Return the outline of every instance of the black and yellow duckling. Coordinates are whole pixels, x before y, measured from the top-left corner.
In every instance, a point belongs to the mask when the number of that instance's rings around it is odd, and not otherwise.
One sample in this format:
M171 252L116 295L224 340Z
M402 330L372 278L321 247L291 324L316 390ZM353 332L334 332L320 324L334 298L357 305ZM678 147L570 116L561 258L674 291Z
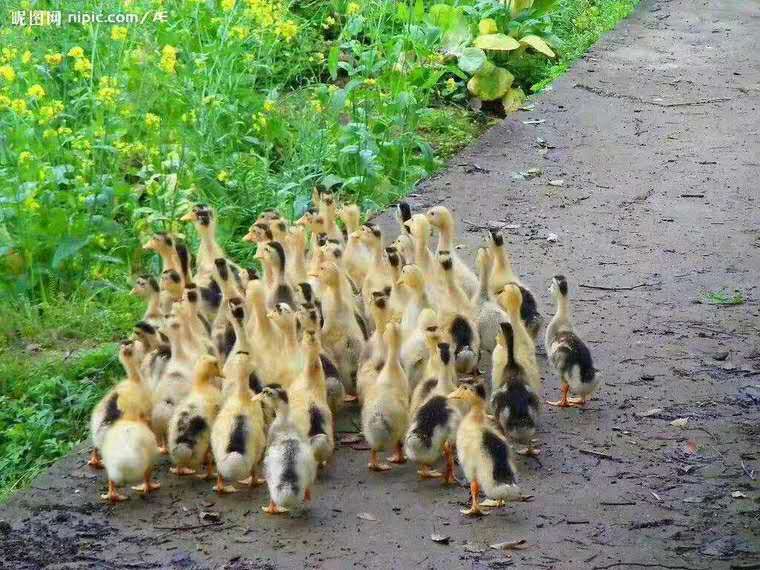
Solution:
M556 312L546 330L545 337L545 345L548 357L559 374L562 399L547 404L562 407L583 406L591 395L598 387L600 383L588 347L574 331L571 320L568 296L568 286L566 278L558 274L552 280L549 290L556 304ZM576 399L567 398L570 391L580 397Z
M526 450L518 450L517 453L534 456L538 454L539 450L533 447L533 438L535 434L538 417L540 410L540 401L538 396L532 388L524 369L516 359L514 349L514 337L511 324L502 322L502 331L505 341L505 347L507 351L507 362L501 373L502 377L499 389L495 390L491 397L491 405L497 422L506 435L513 440L527 445Z

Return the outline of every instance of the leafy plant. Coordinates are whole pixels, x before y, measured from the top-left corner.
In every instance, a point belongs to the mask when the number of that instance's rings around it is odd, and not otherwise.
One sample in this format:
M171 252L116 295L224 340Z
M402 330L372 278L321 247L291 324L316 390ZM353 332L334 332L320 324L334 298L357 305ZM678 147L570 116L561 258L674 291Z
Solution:
M735 289L732 293L724 289L716 291L708 292L705 295L705 299L708 304L725 306L740 305L746 303L743 294L739 291Z

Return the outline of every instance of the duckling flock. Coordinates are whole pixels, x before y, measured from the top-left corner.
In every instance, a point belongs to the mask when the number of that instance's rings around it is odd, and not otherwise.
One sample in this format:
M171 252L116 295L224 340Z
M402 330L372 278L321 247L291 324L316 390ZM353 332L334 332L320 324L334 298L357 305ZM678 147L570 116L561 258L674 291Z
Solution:
M502 236L492 230L476 256L477 274L458 255L454 246L455 222L449 210L440 206L415 214L405 202L398 206L400 234L390 245L377 225L361 223L361 210L354 204L339 205L331 192L313 193L314 207L292 226L275 211L263 212L244 239L255 245L261 273L231 261L216 240L215 212L207 205L197 205L181 219L194 225L201 243L194 257L176 237L156 233L143 248L157 252L163 263L161 277L139 276L132 291L148 303L143 319L135 325L133 337L120 346L120 359L128 375L98 403L91 416L93 451L89 464L108 473L107 501L121 502L120 486L141 483L132 489L147 494L161 487L151 476L160 454L169 454L175 476L215 477L216 493L236 492L235 485L253 486L266 482L271 498L264 511L271 514L304 509L320 471L334 456L336 417L347 404L359 401L363 434L370 448L369 470L384 472L392 468L378 457L387 449L390 463L415 462L420 477L455 482L455 457L471 485L472 505L464 514L482 514L481 507L521 498L511 444L520 446L516 453L536 455L535 434L541 406L541 379L536 357L536 341L544 322L533 294L514 272ZM549 286L557 309L545 332L544 347L559 377L562 397L551 406L583 406L598 384L589 350L573 329L570 318L567 280L558 274ZM491 360L490 384L479 375L479 367ZM438 233L437 247L431 248L432 233ZM481 490L490 501L479 502Z

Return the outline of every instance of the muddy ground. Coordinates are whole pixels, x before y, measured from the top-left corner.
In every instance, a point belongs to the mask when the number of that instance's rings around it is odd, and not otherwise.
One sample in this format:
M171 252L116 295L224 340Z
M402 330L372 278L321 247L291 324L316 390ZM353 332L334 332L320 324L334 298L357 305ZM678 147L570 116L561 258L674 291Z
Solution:
M553 273L564 272L571 281L576 325L590 346L605 383L589 410L545 410L540 433L544 452L539 462L520 459L523 490L536 496L533 503L517 503L477 521L460 516L468 491L417 480L410 464L383 475L366 472L366 451L343 447L318 484L312 511L305 519L265 518L258 509L268 498L265 489L218 499L208 483L170 477L162 467L163 489L147 501L137 497L115 508L100 503L104 477L85 468L85 451L64 459L0 509L0 564L4 568L447 568L636 568L760 568L760 354L757 277L760 272L760 78L755 43L760 34L759 2L644 1L634 16L606 38L549 92L536 99L534 109L513 115L452 161L449 171L423 185L411 201L416 209L443 202L457 213L465 254L471 256L488 224L499 225L508 236L516 266L549 314L546 284ZM704 294L724 287L742 291L745 304L723 307L706 303ZM525 537L528 548L510 553L489 549L490 544ZM544 371L545 397L556 397L558 379ZM432 533L451 537L448 544L433 543ZM203 510L219 514L220 521L201 519ZM677 418L688 418L687 429L670 426ZM542 170L538 177L523 179L530 168ZM351 429L350 417L341 419L343 429ZM369 512L376 521L356 517Z

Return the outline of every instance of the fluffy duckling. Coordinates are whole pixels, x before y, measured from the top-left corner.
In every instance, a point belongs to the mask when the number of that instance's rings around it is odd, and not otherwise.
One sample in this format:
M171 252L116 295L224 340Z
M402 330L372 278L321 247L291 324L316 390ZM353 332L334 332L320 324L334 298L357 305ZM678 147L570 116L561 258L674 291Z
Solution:
M290 417L293 422L309 439L315 458L320 465L325 465L332 456L335 448L334 440L333 419L332 413L327 403L327 390L325 374L321 362L321 347L318 334L314 332L309 331L304 333L302 343L305 362L302 374L292 385L288 392L289 397Z
M287 392L281 388L269 386L263 389L262 395L276 411L276 417L269 430L266 454L264 459L265 475L270 495L269 505L261 509L268 514L278 514L291 511L300 511L311 498L311 488L317 476L317 463L312 449L307 438L290 418Z
M458 372L468 374L477 370L480 353L480 337L477 324L475 320L475 308L455 277L453 259L449 253L443 252L439 254L439 262L443 272L446 293L448 302L440 307L440 327L451 335L453 342L456 366Z
M249 227L248 233L243 237L243 241L259 244L274 240L268 221L262 221L259 219Z
M151 474L159 455L156 437L146 423L144 417L135 409L127 409L106 433L103 443L103 461L108 477L108 492L100 497L112 503L127 500L127 496L119 494L117 487L142 481L142 485L132 488L144 494L148 494L160 488L160 483L152 480Z
M236 492L235 486L225 486L225 480L242 481L249 477L250 487L257 483L255 469L263 457L266 442L264 419L260 401L262 394L253 395L249 386L248 357L243 353L238 353L230 359L236 361L235 391L225 401L213 424L210 438L212 450L217 469L217 480L214 489L218 494Z
M266 305L267 294L265 285L259 280L249 281L246 291L246 305L251 308L251 314L246 323L246 331L251 347L251 355L255 368L261 376L262 383L269 384L275 381L270 372L270 364L274 359L273 355L279 354L282 343L282 334L269 317Z
M404 448L409 459L420 465L419 475L422 479L440 477L442 473L431 470L431 466L444 456L446 460L446 472L443 477L446 484L455 482L452 443L456 437L457 428L462 416L458 407L446 397L456 389L456 376L448 343L439 343L437 347L438 351L438 360L441 365L435 386L428 397L413 413L411 423L406 436Z
M386 326L392 316L387 296L382 292L374 292L371 313L375 329L364 348L359 369L357 373L357 393L359 401L363 402L368 388L374 384L385 362L386 354L383 336Z
M393 463L404 463L406 460L403 454L402 442L408 427L409 419L408 414L409 390L407 378L400 361L400 331L397 323L391 322L386 325L384 340L387 350L387 356L383 367L375 383L368 389L361 412L363 432L371 450L369 469L376 471L386 471L390 469L390 465L378 462L377 451L395 446L395 455L388 460Z
M324 323L322 330L321 340L327 354L335 365L339 372L347 393L352 395L356 393L355 383L360 359L363 352L366 336L359 324L352 303L349 298L350 292L346 290L335 263L329 262L321 264L315 275L325 289L325 294L330 296L330 302L325 304Z
M457 375L451 353L450 343L443 342L438 332L432 328L426 339L428 358L423 375L423 380L418 383L412 392L410 403L410 417L414 416L419 408L427 399L433 395L440 382L441 389L447 388L448 392L452 391L457 384Z
M474 385L463 383L447 397L451 400L462 402L469 410L458 426L456 438L457 456L466 478L470 481L470 487L472 503L470 509L460 511L466 516L475 516L487 514L481 510L479 495L481 488L487 497L500 501L520 498L520 489L518 485L516 470L512 461L512 452L506 440L489 421L486 414L485 389L482 383Z
M192 281L189 275L190 271L190 257L186 247L168 234L161 232L153 235L143 246L143 250L155 251L161 258L163 271L169 270L176 271L183 279L184 283Z
M493 354L496 345L501 323L506 322L508 318L505 312L492 298L489 283L490 274L492 269L492 259L487 249L479 248L477 255L476 262L479 272L479 291L473 301L477 308L477 317L478 327L481 343L481 349Z
M511 257L506 249L503 236L492 229L489 234L488 254L491 265L490 283L489 284L491 292L500 292L507 283L514 283L518 285L522 296L521 317L531 337L535 340L544 322L543 316L539 313L535 297L514 272L512 266Z
M226 305L227 317L235 333L235 342L230 352L230 357L225 361L222 371L224 380L222 392L224 400L231 396L237 388L237 380L241 365L249 376L255 379L250 389L254 389L261 384L253 368L253 364L250 357L251 349L247 331L245 326L246 316L245 304L242 299L236 298L229 300Z
M531 388L536 394L540 394L541 388L541 379L535 353L535 345L520 316L521 312L522 298L521 290L517 284L508 283L499 295L497 301L507 314L513 331L514 346L513 350L517 361L523 369L526 378ZM492 371L497 384L492 387L496 388L501 387L501 381L504 377L497 368Z
M366 246L369 251L371 256L367 274L361 285L363 302L365 307L371 306L373 291L384 291L388 288L392 288L393 282L392 271L386 255L382 232L375 224L364 224L360 231L360 240Z
M344 267L354 283L360 284L364 282L369 267L370 259L370 254L366 247L359 238L359 232L361 224L361 213L358 205L354 204L347 204L338 210L338 215L343 222L347 232L347 237L344 252Z
M282 244L276 241L272 241L264 244L259 244L255 257L260 261L264 270L264 280L268 287L267 302L267 307L271 310L276 305L280 303L284 303L295 309L296 305L294 298L294 293L286 278L286 270L287 260L285 250Z
M437 253L448 251L452 259L456 279L464 290L467 297L471 298L478 292L478 279L474 272L462 261L455 251L453 242L456 231L454 217L448 209L442 206L436 206L427 211L427 217L431 225L438 231L439 235L437 247Z
M166 270L162 272L160 284L159 304L160 308L164 315L170 313L174 304L182 299L184 288L180 273L174 270Z
M425 308L420 313L416 321L416 327L410 336L404 340L401 352L401 358L402 364L407 374L410 389L414 391L419 384L426 376L426 371L432 348L436 345L440 338L437 314L430 308Z
M221 392L212 381L221 374L218 360L211 356L205 355L199 358L194 373L193 383L189 394L177 407L169 424L169 452L174 465L170 472L180 475L187 475L195 473L195 469L205 462L207 467L205 478L211 477L212 465L210 454L210 435L213 422L219 411L221 403Z
M423 273L417 265L407 264L402 269L395 287L404 291L404 298L406 302L401 313L401 327L402 337L405 343L411 337L418 325L418 320L422 311L431 308L431 304L426 291L425 278Z
M337 240L341 245L345 239L337 224L337 206L335 198L331 191L323 191L320 195L318 206L320 215L324 218L325 224L325 232L329 240Z
M150 324L155 327L160 327L163 323L163 313L161 309L160 300L160 290L159 285L155 278L149 275L144 275L137 278L131 293L146 302L147 306L142 321Z
M283 241L286 251L286 268L285 270L286 282L297 284L308 282L306 252L306 235L304 226L294 226L288 233Z
M546 403L555 406L563 407L576 406L584 406L587 400L598 387L599 382L588 347L574 331L571 319L568 296L568 286L566 278L561 275L557 275L552 280L549 290L556 304L556 312L546 330L545 337L545 345L548 357L559 374L562 397L559 401ZM569 399L567 394L571 391L581 397L577 399Z
M268 362L270 371L268 375L269 383L275 383L285 387L289 390L301 375L303 368L303 357L298 340L297 328L298 324L296 312L287 303L279 303L268 314L268 318L280 331L281 344L278 353L288 355L288 358L272 360Z
M133 331L135 336L142 344L144 348L144 354L140 367L140 372L144 381L152 394L163 374L170 359L171 353L167 337L158 331L155 327L144 321L141 321L135 324Z
M501 323L507 352L507 362L502 372L501 388L493 392L491 399L491 405L498 424L506 435L514 441L527 444L527 448L523 450L518 450L518 453L533 456L538 455L539 450L534 448L533 444L540 407L540 401L537 395L533 390L523 368L516 359L514 351L514 339L512 326L508 323Z
M105 436L115 423L126 411L133 410L138 418L146 419L150 417L151 411L151 400L150 391L143 381L135 345L133 341L123 341L120 347L119 359L128 377L114 386L100 401L93 410L90 420L90 431L93 444L93 450L88 465L97 468L103 467L100 455L100 451L103 447Z

